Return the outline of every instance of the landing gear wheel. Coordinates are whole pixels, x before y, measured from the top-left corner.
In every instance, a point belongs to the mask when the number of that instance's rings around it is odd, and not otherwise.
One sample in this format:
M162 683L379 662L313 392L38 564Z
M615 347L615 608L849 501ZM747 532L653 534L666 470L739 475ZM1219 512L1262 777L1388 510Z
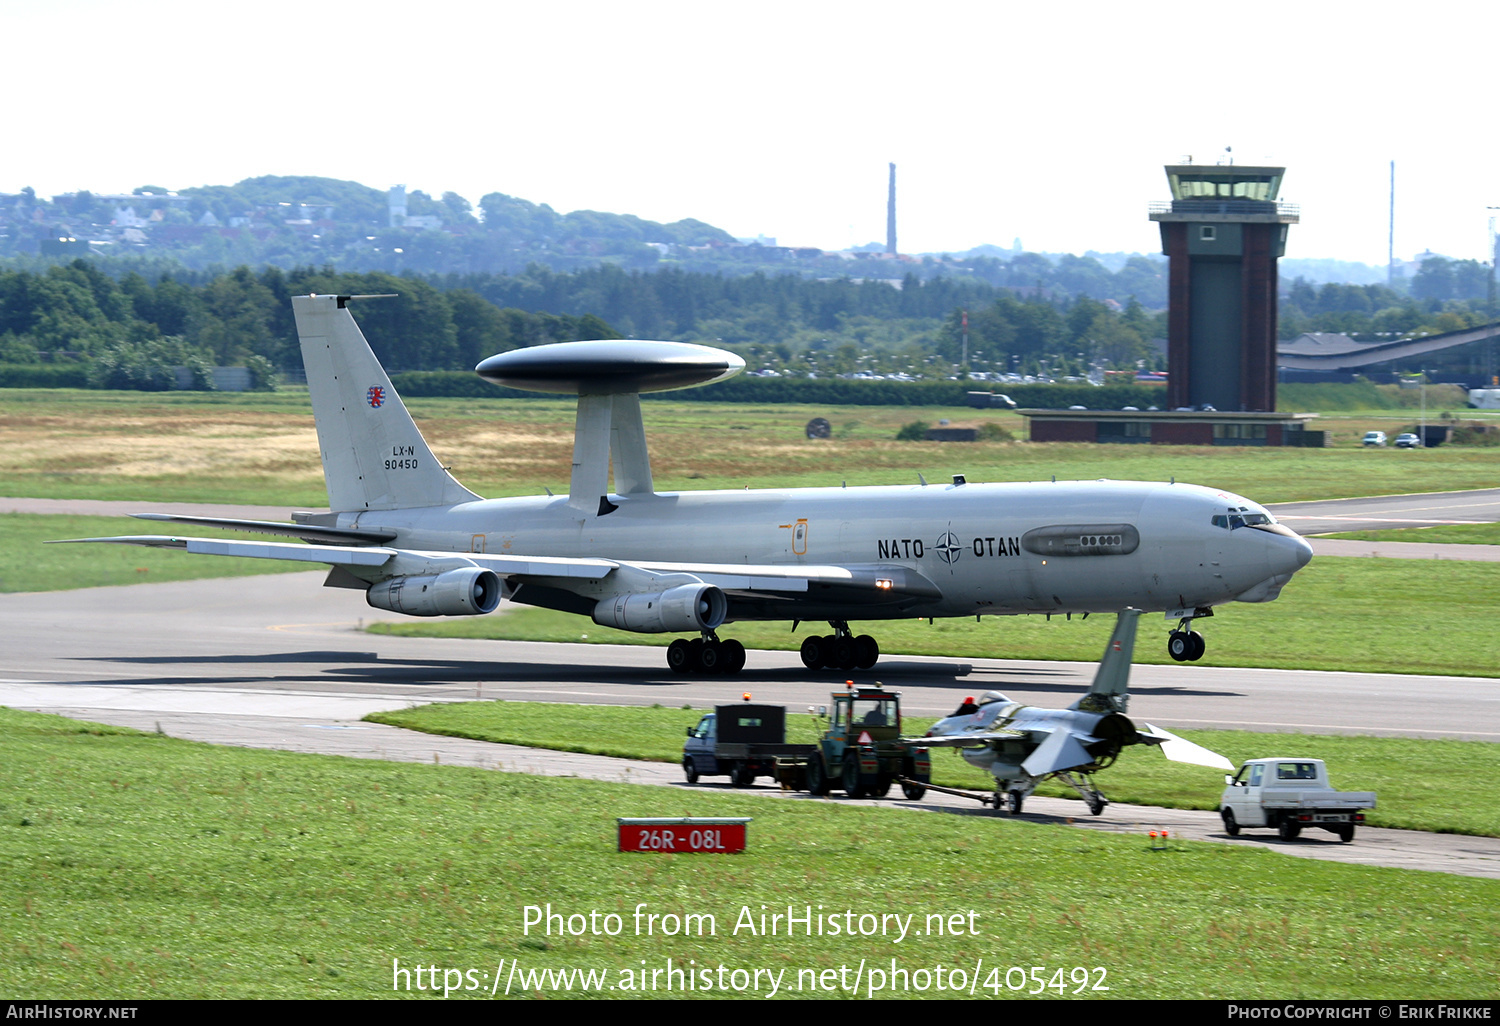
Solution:
M1354 838L1356 828L1354 824L1342 825L1335 831L1341 842L1346 843L1352 842Z
M814 796L823 796L828 794L831 788L831 782L827 776L821 755L816 752L809 758L806 771L807 791Z
M856 656L856 667L860 669L871 669L879 659L879 647L877 641L871 635L859 635L853 640Z
M903 781L901 786L904 797L909 800L914 801L919 800L925 796L927 788L920 783L912 783Z
M1024 794L1019 790L1010 790L1007 796L1007 804L1010 814L1017 816L1021 814L1024 802Z
M673 641L669 646L667 652L667 664L672 671L679 674L685 674L692 671L693 667L691 641L680 638Z
M853 640L845 636L831 636L824 639L828 656L826 662L830 665L847 671L854 669L857 664L856 650Z
M803 642L800 649L800 655L805 667L812 670L819 669L823 664L821 639L816 636L808 636Z
M732 639L721 643L719 654L719 670L726 675L734 675L739 673L744 667L746 660L746 651L744 645L736 640Z
M1206 651L1206 642L1202 635L1197 632L1188 632L1188 638L1190 647L1190 651L1187 657L1187 661L1197 661L1201 659Z
M1168 653L1173 660L1178 662L1187 661L1191 658L1192 646L1188 632L1174 630L1169 635L1168 646Z
M853 752L849 752L845 757L843 764L842 781L843 789L849 798L860 798L865 794L858 756Z
M698 652L698 660L700 668L707 673L715 673L722 671L721 660L721 648L720 643L713 641L700 641L689 643L699 645Z
M1240 832L1240 827L1231 809L1225 808L1220 810L1225 832L1230 837L1238 836Z
M693 785L697 784L699 780L699 775L692 757L684 757L682 766L688 784Z
M1296 839L1300 835L1301 827L1296 821L1289 819L1283 819L1278 826L1278 833L1280 838L1284 841L1291 841Z
M1085 802L1092 816L1097 816L1101 815L1107 805L1107 801L1101 795L1091 795L1085 798Z
M748 762L742 762L734 764L730 774L733 786L742 788L750 786L756 777L756 773Z

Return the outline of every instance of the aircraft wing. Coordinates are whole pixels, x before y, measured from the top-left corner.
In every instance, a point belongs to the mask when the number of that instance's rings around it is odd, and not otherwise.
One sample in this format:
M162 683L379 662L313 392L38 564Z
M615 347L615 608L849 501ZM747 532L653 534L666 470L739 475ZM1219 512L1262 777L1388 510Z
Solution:
M426 570L478 566L507 578L602 578L625 566L650 574L686 574L730 592L805 593L815 584L868 592L873 602L938 593L922 576L902 567L847 567L826 565L652 563L632 564L602 558L539 556L406 549L367 544L306 544L212 539L167 535L133 535L59 540L63 542L115 543L178 549L200 554L313 562L349 567L419 562ZM299 525L276 525L259 522L171 516L175 520L260 532L271 526L299 536L374 540L376 532L358 532ZM168 515L145 515L149 519L169 519Z
M611 560L556 557L530 557L444 551L409 550L377 546L350 546L241 541L158 535L139 535L72 539L63 540L59 543L85 542L130 544L161 548L175 548L194 553L323 563L338 566L380 566L401 557L419 561L434 569L468 566L481 566L503 576L602 577L621 565Z
M1026 773L1039 778L1052 773L1090 764L1095 761L1079 741L1079 736L1065 728L1059 728L1051 731L1046 740L1022 762L1021 767Z
M999 730L989 732L901 738L901 743L916 747L979 747L985 744L996 741L1016 740L1028 736L1026 732L1018 731Z
M1163 754L1170 760L1220 769L1230 772L1235 771L1235 766L1224 757L1161 728L1146 722L1144 730L1139 731L1139 736L1147 743L1159 745Z

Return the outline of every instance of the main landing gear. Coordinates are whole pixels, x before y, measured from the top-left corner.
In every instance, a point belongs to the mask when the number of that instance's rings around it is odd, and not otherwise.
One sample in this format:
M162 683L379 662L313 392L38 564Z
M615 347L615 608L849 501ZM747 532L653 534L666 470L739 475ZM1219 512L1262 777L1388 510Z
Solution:
M868 669L874 666L879 656L879 647L875 639L869 635L853 636L846 621L828 621L836 633L829 636L811 636L805 639L800 650L801 659L808 669L837 668L845 670Z
M1210 608L1197 609L1194 615L1182 617L1176 629L1170 632L1168 640L1168 653L1174 661L1198 661L1206 652L1206 643L1202 635L1190 629L1194 619L1213 615Z
M742 643L732 639L721 642L713 631L705 631L702 638L692 640L680 638L672 642L667 651L668 666L677 674L698 673L719 673L730 675L739 673L745 665L746 651Z

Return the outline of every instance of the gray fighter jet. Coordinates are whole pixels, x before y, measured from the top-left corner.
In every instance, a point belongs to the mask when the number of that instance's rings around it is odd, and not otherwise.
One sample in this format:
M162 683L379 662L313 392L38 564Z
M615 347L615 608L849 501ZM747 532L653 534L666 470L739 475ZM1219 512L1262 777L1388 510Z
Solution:
M1111 765L1124 747L1137 744L1157 745L1168 759L1231 771L1235 767L1224 757L1146 722L1139 728L1125 714L1128 701L1127 691L1139 610L1122 610L1088 693L1064 710L1024 706L993 690L976 702L967 699L957 712L933 725L925 737L906 740L929 747L957 747L965 760L991 773L995 779L994 808L1008 807L1012 814L1020 814L1025 799L1044 780L1053 776L1077 790L1095 816L1109 803L1093 782L1092 774Z

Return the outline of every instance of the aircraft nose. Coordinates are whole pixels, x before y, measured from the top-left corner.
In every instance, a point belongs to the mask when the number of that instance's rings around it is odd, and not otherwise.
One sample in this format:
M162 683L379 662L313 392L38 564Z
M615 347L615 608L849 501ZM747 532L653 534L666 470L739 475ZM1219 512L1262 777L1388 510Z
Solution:
M1268 539L1272 542L1268 556L1273 573L1290 575L1306 566L1311 560L1313 553L1312 548L1306 540L1289 532L1287 535L1273 535Z

